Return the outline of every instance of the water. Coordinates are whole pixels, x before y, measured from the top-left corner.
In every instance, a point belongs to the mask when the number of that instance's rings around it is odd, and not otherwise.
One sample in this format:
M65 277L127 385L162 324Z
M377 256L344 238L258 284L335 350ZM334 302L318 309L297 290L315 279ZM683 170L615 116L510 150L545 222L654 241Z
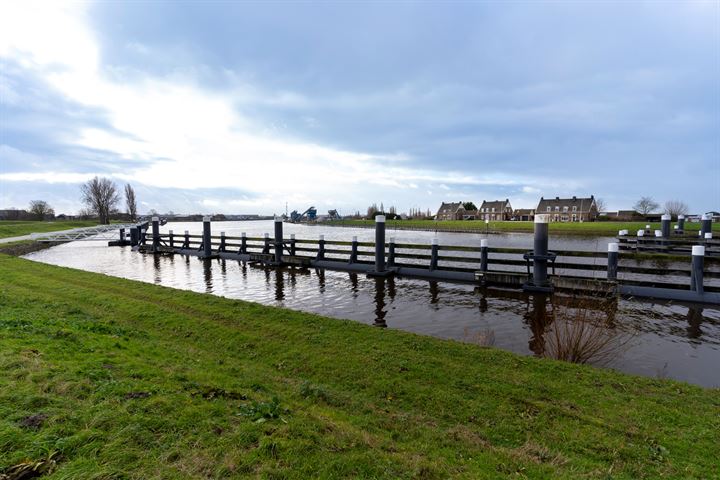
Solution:
M194 257L142 255L125 247L108 248L104 242L75 242L27 255L32 260L158 284L310 312L423 334L494 346L525 355L541 355L553 351L561 318L574 312L608 319L609 326L598 333L611 334L613 346L608 366L625 372L673 378L705 386L720 386L720 309L627 300L609 302L585 301L580 305L572 298L556 294L550 300L528 296L519 291L489 289L483 292L471 286L406 279L370 279L363 275L340 272L288 269L276 270L225 260L202 261ZM356 234L361 242L374 240L373 230L300 225L285 225L285 234L296 233L298 238L316 238L321 232L327 240L339 239L346 240ZM551 240L551 248L566 250L605 250L609 238L556 237ZM225 231L229 235L238 235L244 231L251 237L272 231L272 222L260 222L213 222L213 232ZM530 248L533 236L526 234L489 235L491 245ZM479 235L438 233L440 244L479 245ZM430 243L433 232L398 231L387 234L395 237L397 242ZM200 233L199 223L171 224L164 226L163 231Z

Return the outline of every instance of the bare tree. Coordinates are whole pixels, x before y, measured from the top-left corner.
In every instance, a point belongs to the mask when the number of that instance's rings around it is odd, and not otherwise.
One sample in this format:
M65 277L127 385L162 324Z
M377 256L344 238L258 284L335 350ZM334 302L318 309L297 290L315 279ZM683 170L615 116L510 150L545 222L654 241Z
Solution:
M659 208L659 204L654 201L651 197L642 197L633 207L634 210L643 215L646 215Z
M137 206L135 193L133 188L130 184L126 184L124 188L126 207L126 212L131 222L136 221L137 217Z
M101 224L110 224L110 215L120 200L120 196L116 184L109 179L105 178L99 178L96 176L81 186L81 199L88 209L98 216Z
M664 207L664 211L672 217L677 218L678 215L687 215L689 211L689 207L683 202L679 200L670 200L665 203Z
M42 200L31 200L29 207L29 212L37 217L38 220L43 220L47 216L54 215L54 210L46 201Z
M607 207L607 205L604 199L600 198L596 198L595 201L596 207L598 212L602 212L606 211Z

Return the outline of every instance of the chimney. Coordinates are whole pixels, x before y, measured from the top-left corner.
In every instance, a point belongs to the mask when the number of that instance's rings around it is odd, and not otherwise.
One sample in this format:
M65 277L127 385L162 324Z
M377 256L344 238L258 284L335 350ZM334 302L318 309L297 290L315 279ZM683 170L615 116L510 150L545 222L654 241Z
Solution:
M556 200L559 200L559 196L556 196Z
M572 197L573 200L577 200L577 197L575 196Z

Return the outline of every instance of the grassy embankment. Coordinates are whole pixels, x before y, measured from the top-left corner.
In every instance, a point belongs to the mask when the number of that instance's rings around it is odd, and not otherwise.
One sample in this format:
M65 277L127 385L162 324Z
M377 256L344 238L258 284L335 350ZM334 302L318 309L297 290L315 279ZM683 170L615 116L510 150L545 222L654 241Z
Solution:
M12 221L4 220L0 222L0 238L5 238L26 235L33 233L40 233L67 230L75 228L96 226L99 223L95 220L49 221Z
M387 228L410 229L419 229L433 231L470 231L482 233L486 231L493 232L532 232L534 228L533 222L508 221L502 222L490 222L488 226L481 220L455 221L411 220L388 220L386 224ZM617 236L618 231L622 229L628 229L633 236L637 230L644 229L648 222L585 222L581 223L563 222L550 222L549 227L550 233L570 235L584 235ZM358 227L374 227L374 220L342 220L325 222L323 225ZM700 227L700 223L685 223L685 231L692 235L696 235ZM712 227L714 231L720 232L720 223L714 223ZM660 229L660 223L649 223L652 229Z
M0 473L11 473L29 459L56 470L46 478L186 478L190 477L337 478L485 478L507 476L535 478L716 478L718 474L717 446L720 442L720 391L671 381L636 377L601 369L519 356L503 351L222 298L118 279L0 255Z

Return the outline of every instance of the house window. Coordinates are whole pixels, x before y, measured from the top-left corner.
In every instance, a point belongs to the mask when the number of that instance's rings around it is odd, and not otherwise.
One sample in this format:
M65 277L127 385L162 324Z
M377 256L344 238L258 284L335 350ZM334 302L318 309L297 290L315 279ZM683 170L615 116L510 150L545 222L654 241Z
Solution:
M568 220L568 216L566 215L564 215L560 218L562 218L562 222L567 222Z
M572 209L573 212L577 212L577 206L573 206Z
M549 212L551 212L551 207L549 206L548 205L546 211Z
M492 208L492 212L494 213L495 212L495 208L493 206Z
M559 206L556 206L555 209L556 212L559 212L560 208Z
M572 215L572 220L573 222L577 222L577 215L575 214Z
M569 209L568 206L564 206L563 208L563 212L567 213Z

